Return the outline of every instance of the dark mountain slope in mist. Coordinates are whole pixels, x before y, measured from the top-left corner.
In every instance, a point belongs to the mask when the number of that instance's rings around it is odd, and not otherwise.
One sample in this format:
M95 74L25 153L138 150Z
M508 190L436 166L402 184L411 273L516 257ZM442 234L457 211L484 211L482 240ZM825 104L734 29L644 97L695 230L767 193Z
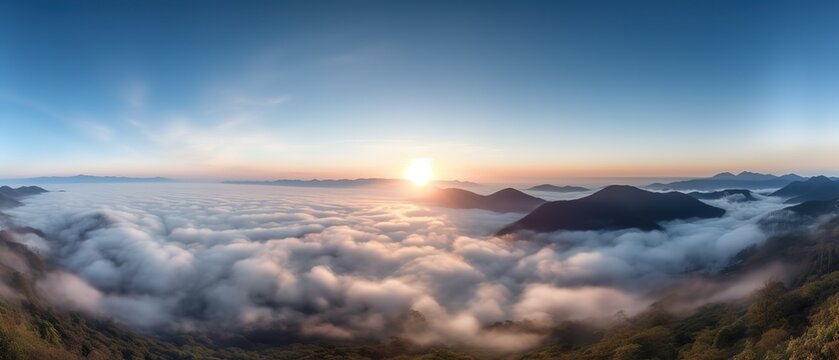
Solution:
M645 230L653 230L660 229L659 222L680 219L721 217L725 210L708 205L688 195L676 192L658 193L642 190L631 186L615 185L605 188L592 195L580 199L550 202L541 206L520 220L497 232L502 235L522 230L530 230L538 232L551 232L559 230L592 230L634 228Z
M15 207L20 206L23 204L14 198L1 194L0 195L0 209L6 209Z
M692 359L715 360L744 359L839 359L839 347L834 346L839 339L839 329L835 325L839 320L839 223L835 218L811 232L782 233L771 236L765 243L742 251L724 273L716 276L716 280L731 278L773 264L784 264L792 280L785 282L771 280L744 301L710 303L688 312L676 310L673 306L679 303L679 299L696 299L701 297L702 289L710 285L709 279L698 281L660 299L646 311L634 317L621 320L605 332L584 323L568 322L555 328L551 336L542 347L521 357L525 359ZM601 334L593 337L580 334Z
M733 258L730 267L724 272L742 272L754 270L760 267L779 262L793 265L804 272L800 276L804 278L814 275L821 275L839 270L839 216L839 207L834 203L832 207L810 206L789 211L804 211L816 216L804 216L799 219L802 226L785 228L775 227L769 231L773 234L763 244L744 249ZM815 223L819 218L827 215L834 216L823 222ZM814 202L807 205L816 205Z
M724 190L711 192L691 192L686 194L700 200L716 200L724 198L728 198L734 201L742 202L743 201L755 201L753 194L750 190L742 189L728 189Z
M18 200L27 196L39 194L48 191L36 186L27 186L15 188L12 188L8 186L0 186L0 208L10 208L20 206L23 204Z
M832 216L839 215L839 198L830 200L811 200L776 211L769 214L760 220L759 224L765 231L774 232L782 232L803 231L819 220L824 220L828 219Z
M589 189L584 187L567 185L565 186L558 186L550 184L540 184L542 185L537 185L529 188L526 190L539 191L554 192L563 193L580 192L589 191Z
M798 214L816 217L835 213L839 212L839 198L835 199L829 200L815 200L807 201L797 205L786 208L788 210Z
M804 181L796 181L772 193L771 196L775 196L789 198L786 202L791 204L796 203L801 203L812 200L830 200L835 198L839 198L839 181L835 181L823 176L816 176Z
M654 183L645 187L654 190L677 190L681 191L690 190L708 191L729 188L735 188L755 190L780 188L796 181L804 180L804 178L795 174L789 174L781 176L777 176L769 174L761 174L744 171L736 175L727 172L718 174L709 178L705 178L686 180L668 183Z
M454 188L438 189L433 190L422 199L425 201L435 205L452 208L467 209L480 209L498 212L529 212L547 201L540 198L529 195L517 190L510 188L503 189L489 195L481 195L466 190Z

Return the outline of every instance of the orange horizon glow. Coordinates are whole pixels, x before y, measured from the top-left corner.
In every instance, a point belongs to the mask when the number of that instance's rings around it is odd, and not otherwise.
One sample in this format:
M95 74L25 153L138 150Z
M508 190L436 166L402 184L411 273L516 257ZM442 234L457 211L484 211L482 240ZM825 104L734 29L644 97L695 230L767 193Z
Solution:
M780 175L793 172L802 175L836 175L839 168L839 159L825 159L822 152L810 152L775 153L750 159L749 163L738 159L717 160L696 156L691 158L647 159L627 159L616 155L613 159L605 160L601 158L566 158L559 160L546 159L525 161L515 161L503 158L481 157L472 160L460 154L434 157L433 178L441 180L458 180L479 182L532 181L578 178L618 178L623 177L648 178L705 177L726 171L734 173L749 171ZM146 162L120 163L103 162L79 168L69 164L50 166L26 166L0 173L0 178L19 178L45 176L71 176L80 174L104 176L161 177L195 180L341 179L360 178L404 178L405 163L413 159L432 158L428 156L406 156L384 152L374 156L365 156L343 159L324 159L316 163L291 161L287 163L259 161L240 163L233 161L186 164L177 161L164 164L154 164ZM790 168L784 164L796 164Z
M581 178L632 178L707 177L722 172L738 173L744 171L776 174L797 173L804 176L822 174L832 175L836 172L817 165L792 169L772 164L748 166L733 163L729 165L699 164L701 166L641 164L631 165L627 164L591 165L548 165L540 164L497 166L463 166L459 163L447 163L443 161L436 162L433 171L433 180L457 180L483 182L526 181L548 179ZM234 166L224 166L213 168L186 170L178 167L156 167L152 169L109 167L105 170L101 169L64 169L49 171L40 171L36 169L10 174L1 174L0 178L19 178L45 176L72 176L80 174L97 176L164 177L179 179L218 180L265 180L288 179L343 179L366 178L406 178L404 161L400 164L386 167L343 167L324 170L304 167Z

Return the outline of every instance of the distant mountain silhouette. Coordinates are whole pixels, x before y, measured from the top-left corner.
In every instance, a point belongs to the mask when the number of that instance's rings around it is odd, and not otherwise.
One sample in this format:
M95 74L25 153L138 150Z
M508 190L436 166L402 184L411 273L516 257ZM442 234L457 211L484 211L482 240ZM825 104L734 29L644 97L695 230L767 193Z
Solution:
M501 190L489 195L482 195L466 190L454 188L432 190L424 199L427 202L444 207L466 209L481 209L499 212L529 212L547 201L524 193L516 189L508 188Z
M645 188L656 190L677 190L681 191L690 190L708 191L729 188L750 189L750 190L779 188L787 185L792 182L798 181L806 179L795 174L789 174L781 176L748 172L745 171L735 175L729 172L721 173L708 178L693 179L673 182L664 184L660 183L652 183Z
M755 201L753 194L750 190L742 189L728 189L719 191L711 192L691 192L686 194L700 200L715 200L725 198L729 198L735 201L741 202L744 201Z
M768 174L764 174L744 171L736 175L729 172L724 172L713 176L712 179L719 179L723 180L727 179L732 180L755 181L763 181L772 180L780 177L774 175ZM783 175L786 176L797 176L791 174L789 175Z
M499 236L521 230L530 230L540 232L551 232L559 230L593 230L635 228L646 230L660 229L659 222L680 219L703 218L712 218L724 215L725 210L708 205L688 195L678 192L660 193L652 192L625 185L612 185L584 198L572 200L549 202L540 206L523 218L499 231Z
M12 188L8 186L0 186L0 208L10 208L20 206L23 204L18 200L27 196L39 194L48 191L36 186L27 186L15 188Z
M8 179L2 180L2 182L20 184L20 183L35 184L64 184L87 183L136 183L159 182L172 182L172 179L160 177L128 177L106 176L75 175L77 176L34 177L30 178Z
M759 221L760 228L767 233L781 234L799 232L810 232L814 225L825 219L832 221L836 221L839 214L839 198L827 200L812 200L778 210L770 213Z
M528 188L527 190L539 191L556 192L562 193L579 192L589 191L589 189L584 187L576 186L559 186L548 184L543 184Z
M282 179L270 181L260 181L238 180L225 181L222 183L231 184L262 185L280 186L301 187L334 188L374 187L398 186L411 185L409 181L402 179L380 178L360 178L358 179L312 179L308 180L292 179ZM477 186L478 184L472 182L452 180L448 181L444 180L432 181L431 184L441 186Z
M823 176L816 176L804 181L796 181L786 186L771 194L773 196L789 198L785 203L801 203L812 200L829 200L839 197L839 181L835 181Z

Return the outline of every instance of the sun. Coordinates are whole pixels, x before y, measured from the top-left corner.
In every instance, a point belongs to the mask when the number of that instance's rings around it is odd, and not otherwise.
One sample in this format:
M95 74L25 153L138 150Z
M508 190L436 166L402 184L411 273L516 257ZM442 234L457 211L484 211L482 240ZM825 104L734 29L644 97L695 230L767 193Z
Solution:
M426 184L434 179L434 172L431 163L431 159L425 158L420 158L418 159L414 159L410 165L405 170L403 174L404 178L412 182L416 185L421 186Z

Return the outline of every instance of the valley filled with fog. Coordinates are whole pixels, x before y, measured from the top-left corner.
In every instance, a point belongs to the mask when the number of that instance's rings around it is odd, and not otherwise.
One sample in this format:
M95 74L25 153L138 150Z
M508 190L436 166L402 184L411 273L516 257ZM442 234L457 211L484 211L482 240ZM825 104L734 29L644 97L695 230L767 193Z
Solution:
M660 230L563 231L539 234L525 231L515 238L492 236L501 228L525 215L520 213L498 213L474 209L450 209L412 202L410 190L348 188L344 189L218 184L152 183L148 184L75 184L25 199L25 205L5 212L18 224L43 231L16 235L20 241L57 266L37 282L37 287L55 306L113 320L141 332L178 332L205 329L269 329L283 338L336 340L383 340L395 335L419 344L475 346L502 351L521 351L538 345L553 326L569 319L606 326L619 314L630 316L643 311L663 296L688 292L692 294L670 304L674 311L686 311L708 303L740 299L763 286L769 278L784 278L786 264L774 263L729 277L716 277L741 250L763 243L768 236L757 223L768 213L786 207L780 199L756 194L757 201L742 202L732 198L704 201L727 211L721 218L667 221ZM579 197L590 193L552 195L541 192L530 193L550 199ZM510 321L520 326L492 326Z

